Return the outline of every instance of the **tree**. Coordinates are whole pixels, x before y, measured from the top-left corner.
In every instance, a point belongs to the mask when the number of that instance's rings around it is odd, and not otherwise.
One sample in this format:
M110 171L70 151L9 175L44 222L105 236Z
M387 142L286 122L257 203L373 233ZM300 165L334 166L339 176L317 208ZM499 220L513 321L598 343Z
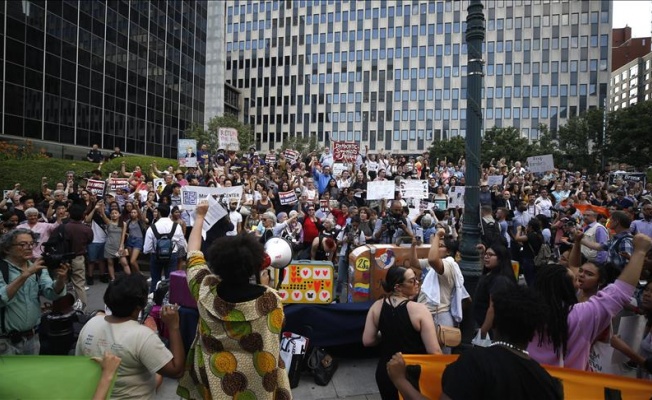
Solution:
M321 152L322 148L318 144L316 136L313 135L308 138L296 136L288 139L284 140L280 148L281 153L282 152L287 149L290 149L298 151L303 154L307 154L313 151Z
M557 140L553 138L553 134L548 129L547 124L540 124L538 129L539 133L539 139L530 144L529 149L529 155L543 155L552 154L555 160L562 160L562 154L559 149L559 146Z
M204 126L196 125L191 126L185 133L186 138L197 140L199 146L205 144L208 146L211 153L215 153L218 149L219 145L218 140L218 133L220 128L235 128L238 132L238 140L240 144L240 150L245 151L255 142L254 134L250 126L242 123L234 116L226 113L224 116L211 118L208 123L208 128L204 130Z
M634 166L640 170L652 165L652 149L650 143L652 143L652 101L647 101L638 103L623 109L610 113L608 120L608 141L605 149L607 157L612 161L619 162L625 162Z
M575 169L586 168L591 170L595 169L597 160L595 154L590 147L592 135L589 121L584 114L579 116L574 116L568 119L566 124L559 127L558 136L559 146L563 151L563 162L559 164L564 168Z
M485 132L482 142L481 149L481 159L483 163L488 163L492 159L498 160L504 157L508 161L519 161L524 162L527 157L533 155L538 155L531 153L530 145L528 139L521 137L520 131L516 128L512 127L508 127L502 128L494 127Z
M441 160L446 159L456 163L465 153L465 138L458 135L447 140L437 140L432 143L429 150L429 155L431 160Z

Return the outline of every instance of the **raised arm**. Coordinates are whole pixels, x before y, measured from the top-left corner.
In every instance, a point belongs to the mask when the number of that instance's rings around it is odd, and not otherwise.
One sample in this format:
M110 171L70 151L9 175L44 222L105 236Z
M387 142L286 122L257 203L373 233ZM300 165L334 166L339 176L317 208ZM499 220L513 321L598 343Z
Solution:
M200 251L202 243L202 229L203 225L208 209L208 202L202 202L195 208L195 222L190 234L188 241L188 252L195 251Z
M638 284L645 257L649 249L652 248L652 238L644 234L636 234L633 239L634 250L627 264L618 278L620 280L630 284L631 286L635 286Z
M436 234L431 237L431 244L428 256L428 261L430 266L440 275L444 273L444 266L443 262L439 253L439 249L440 243L443 239L445 235L445 230L441 228L437 230Z

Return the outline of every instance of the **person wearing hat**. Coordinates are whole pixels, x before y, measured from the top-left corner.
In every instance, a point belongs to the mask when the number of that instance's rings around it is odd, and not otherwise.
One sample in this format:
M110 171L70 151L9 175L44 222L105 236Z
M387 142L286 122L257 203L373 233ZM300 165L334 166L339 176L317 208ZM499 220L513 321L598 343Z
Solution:
M229 205L229 218L234 227L233 229L225 234L228 236L235 236L241 233L243 224L243 218L241 214L237 211L238 203L238 199L231 199Z
M174 172L174 176L176 180L176 181L179 185L183 187L188 185L188 181L185 178L184 172L179 169L178 169Z

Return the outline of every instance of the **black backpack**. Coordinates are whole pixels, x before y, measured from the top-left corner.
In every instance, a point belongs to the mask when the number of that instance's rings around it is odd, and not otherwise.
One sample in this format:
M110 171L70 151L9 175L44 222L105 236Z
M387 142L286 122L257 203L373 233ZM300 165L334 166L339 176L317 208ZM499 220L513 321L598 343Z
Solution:
M485 219L481 219L482 227L481 243L487 248L496 243L500 243L502 245L506 247L507 245L506 239L504 237L501 233L499 224L495 221L491 222L487 222Z
M161 234L158 232L155 224L152 224L151 228L156 239L155 248L155 253L157 261L169 261L173 253L174 248L174 244L172 240L178 223L174 222L171 230L169 233Z

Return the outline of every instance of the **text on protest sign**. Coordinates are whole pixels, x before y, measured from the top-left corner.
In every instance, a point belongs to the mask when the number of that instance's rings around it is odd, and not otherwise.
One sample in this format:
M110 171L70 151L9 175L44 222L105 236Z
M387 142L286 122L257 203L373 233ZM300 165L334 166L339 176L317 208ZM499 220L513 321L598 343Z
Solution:
M129 188L129 182L127 178L110 178L109 183L109 191L114 192L119 188L121 189L128 190Z
M491 187L495 185L499 186L502 185L503 181L503 176L501 175L490 175L492 176L488 176L487 185Z
M465 186L451 186L448 193L448 208L464 208L464 204Z
M89 179L86 186L86 190L93 195L100 197L104 195L105 188L106 186L106 182L102 180L97 180Z
M396 183L392 180L387 181L371 181L367 183L367 200L393 199L395 197Z
M228 205L231 200L240 201L242 194L242 186L218 188L211 187L189 186L185 186L181 188L182 206L184 210L193 211L200 202L206 200L211 197L219 203L228 208Z
M428 180L415 180L413 179L409 180L401 179L399 189L401 193L402 198L411 198L422 199L428 197Z
M276 161L276 154L272 153L268 153L265 158L265 163L268 164L274 164Z
M527 158L528 168L529 171L535 173L541 173L555 169L554 168L553 154L547 154L549 155L533 156Z
M350 142L335 141L333 144L333 159L336 161L355 162L359 153L359 144L354 142Z
M284 155L287 160L290 164L294 164L299 159L300 155L299 151L288 149L284 150Z
M350 169L350 165L345 163L337 162L332 164L332 173L333 177L337 177L341 176L342 172Z
M228 151L235 151L239 150L239 146L238 133L236 129L232 128L219 128L218 133L218 147L224 149Z
M296 193L293 191L289 191L287 192L280 192L278 193L279 199L281 205L289 205L294 204L298 201L297 198Z
M629 172L627 173L614 173L610 174L609 179L609 184L615 184L616 180L621 179L629 184L630 187L634 185L635 183L639 182L644 188L647 182L647 174L640 172Z

